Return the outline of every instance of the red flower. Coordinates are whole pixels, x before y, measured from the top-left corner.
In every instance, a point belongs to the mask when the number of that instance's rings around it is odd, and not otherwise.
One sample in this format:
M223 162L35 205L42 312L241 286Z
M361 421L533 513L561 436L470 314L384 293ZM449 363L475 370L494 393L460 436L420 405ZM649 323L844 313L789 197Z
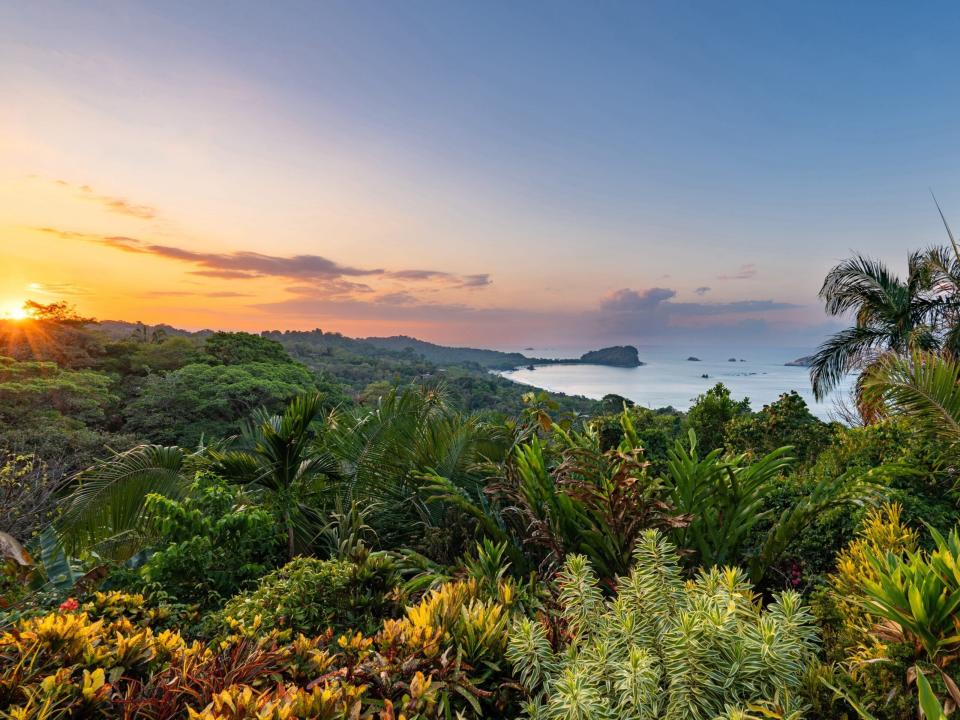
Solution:
M65 612L72 612L78 609L79 605L78 601L73 598L69 598L62 603L61 603L59 607L60 611Z

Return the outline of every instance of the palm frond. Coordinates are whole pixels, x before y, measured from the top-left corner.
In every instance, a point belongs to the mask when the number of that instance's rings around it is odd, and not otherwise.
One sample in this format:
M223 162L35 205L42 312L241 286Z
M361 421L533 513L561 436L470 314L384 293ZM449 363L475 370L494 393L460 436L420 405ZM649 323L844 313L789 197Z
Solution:
M931 353L915 352L908 357L894 356L885 357L863 385L867 394L885 403L892 412L903 414L921 423L932 433L952 443L960 440L960 361Z
M175 497L180 495L185 489L184 465L188 456L182 448L153 445L141 445L100 462L78 476L79 484L64 502L64 512L57 523L68 552L75 553L83 549L97 549L116 559L128 557L138 549L144 522L147 495L154 494Z

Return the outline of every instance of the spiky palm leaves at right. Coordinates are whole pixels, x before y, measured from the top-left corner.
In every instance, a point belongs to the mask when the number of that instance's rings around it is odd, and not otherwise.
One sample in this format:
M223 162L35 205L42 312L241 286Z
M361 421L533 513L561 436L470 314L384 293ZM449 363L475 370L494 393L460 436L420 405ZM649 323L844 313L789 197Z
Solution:
M960 440L960 358L918 352L906 357L891 356L884 358L865 381L864 391L873 403L884 405L888 411L911 418L929 433L942 439L953 449Z

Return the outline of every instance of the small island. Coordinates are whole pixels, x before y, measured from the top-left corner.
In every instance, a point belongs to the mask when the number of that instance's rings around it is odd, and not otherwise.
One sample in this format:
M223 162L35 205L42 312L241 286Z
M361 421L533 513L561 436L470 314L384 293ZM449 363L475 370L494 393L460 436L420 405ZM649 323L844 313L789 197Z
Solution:
M688 362L701 362L700 358L693 356L689 356L687 359Z
M645 364L639 360L637 347L631 346L627 346L612 346L584 353L580 358L580 363L603 365L618 367L638 367Z
M814 356L804 356L791 361L784 363L785 366L792 367L811 367L813 364Z

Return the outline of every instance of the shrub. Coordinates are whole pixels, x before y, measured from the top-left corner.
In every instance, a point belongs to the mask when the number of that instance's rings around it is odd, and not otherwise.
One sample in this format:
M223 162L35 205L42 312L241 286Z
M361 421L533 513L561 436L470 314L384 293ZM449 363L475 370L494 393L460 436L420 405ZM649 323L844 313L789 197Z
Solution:
M228 627L236 623L251 625L256 621L266 629L289 630L296 634L317 635L332 627L338 630L369 630L377 625L380 619L399 609L389 596L397 580L396 571L391 561L380 555L370 555L358 562L299 557L262 578L254 590L242 593L229 600L215 619L221 626Z
M123 572L114 574L113 583L126 588L149 593L155 598L174 603L198 604L203 609L215 608L277 566L282 556L282 536L271 513L264 509L241 504L237 491L215 476L200 473L183 500L156 495L147 496L146 507L152 531L159 535L159 548L135 573Z
M799 711L796 694L802 684L806 665L816 647L816 634L811 617L795 592L782 593L765 611L760 608L742 571L735 569L701 571L694 581L683 583L676 549L656 531L646 531L636 548L634 569L619 581L617 598L605 602L590 564L581 556L569 556L558 578L562 616L568 640L554 650L545 623L525 618L516 623L509 639L508 657L532 699L526 708L529 718L572 719L577 718L678 719L742 717L748 706L786 713Z
M484 707L500 718L506 716L508 696L498 684L487 690L478 683L495 681L492 662L505 647L508 607L493 600L479 598L475 582L467 581L439 586L399 620L388 620L374 637L357 634L336 637L330 632L311 638L262 628L258 617L249 627L235 622L235 631L214 643L188 642L175 631L158 632L154 626L161 617L140 596L102 592L87 604L66 603L60 612L20 621L0 636L0 716L14 720L102 717L195 718L206 720L288 719L306 717L318 720L427 719L483 716ZM468 653L485 667L477 673L452 643L468 641L476 641Z

